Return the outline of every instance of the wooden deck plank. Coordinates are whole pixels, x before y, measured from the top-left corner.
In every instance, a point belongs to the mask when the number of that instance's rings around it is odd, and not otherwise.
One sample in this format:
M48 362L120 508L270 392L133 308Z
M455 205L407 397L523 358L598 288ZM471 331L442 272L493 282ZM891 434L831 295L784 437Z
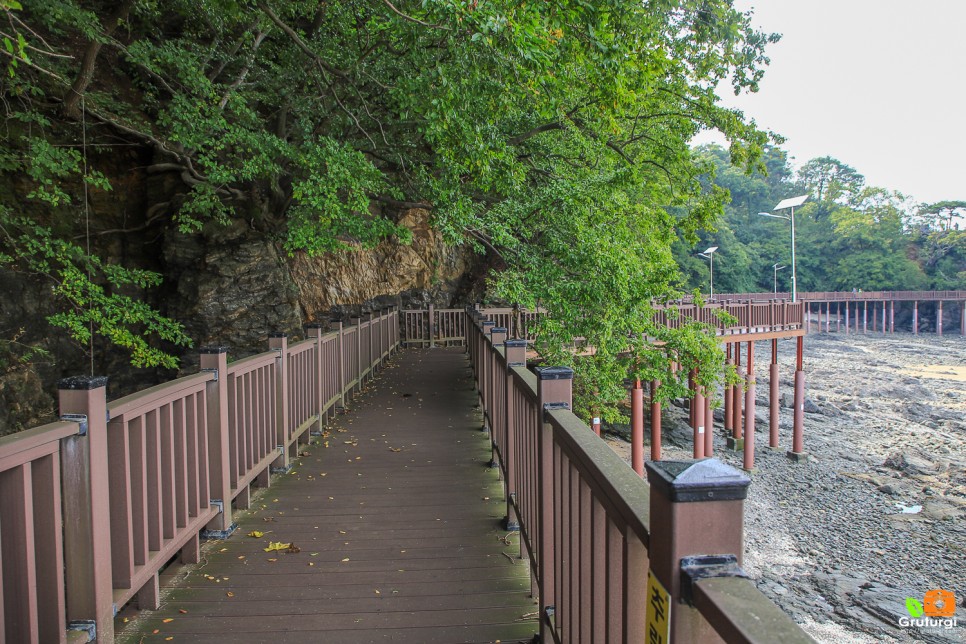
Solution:
M161 610L148 613L127 608L118 615L118 641L235 642L494 642L529 641L536 630L527 563L519 558L518 534L508 535L502 527L505 505L497 471L486 466L490 459L488 439L482 431L468 364L460 349L414 349L401 353L350 406L353 411L338 418L317 443L304 447L290 472L273 478L271 486L253 496L252 509L238 515L239 531L229 539L204 545L202 564L165 571ZM264 552L270 542L293 543L299 552Z

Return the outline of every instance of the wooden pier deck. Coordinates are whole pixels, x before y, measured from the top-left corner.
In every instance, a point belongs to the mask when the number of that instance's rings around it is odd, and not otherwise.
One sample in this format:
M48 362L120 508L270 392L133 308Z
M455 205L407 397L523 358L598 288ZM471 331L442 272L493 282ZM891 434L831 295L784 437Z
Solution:
M503 531L505 504L496 469L489 468L489 441L483 432L467 359L461 349L410 349L399 354L327 429L322 439L305 447L289 473L273 477L271 487L253 495L251 510L238 515L238 530L228 540L205 543L200 564L170 567L163 575L160 611L123 610L117 617L118 642L339 642L529 642L537 629L527 563L519 557L518 535ZM265 552L271 543L292 544L292 549Z

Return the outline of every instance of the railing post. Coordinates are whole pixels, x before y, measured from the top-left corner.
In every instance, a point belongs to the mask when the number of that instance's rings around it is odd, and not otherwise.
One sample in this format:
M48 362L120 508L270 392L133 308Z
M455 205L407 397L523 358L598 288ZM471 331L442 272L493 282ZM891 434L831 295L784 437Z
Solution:
M483 414L483 431L488 431L491 429L488 419L488 406L490 393L489 388L491 364L487 340L490 335L491 330L495 325L494 321L487 320L482 321L482 330L479 340L479 372L480 372L478 385L480 392L480 407Z
M436 319L435 310L433 304L429 304L428 311L428 330L429 334L430 348L435 348L435 341Z
M553 614L555 602L554 591L554 517L553 500L554 496L553 457L553 438L551 425L545 422L544 415L547 409L572 407L572 384L574 373L572 369L565 367L541 367L536 369L538 380L538 439L537 443L538 459L538 488L539 516L537 541L538 545L540 634L542 643L553 641L549 626L549 620Z
M322 410L325 404L324 395L324 386L323 377L324 373L323 358L323 344L322 340L323 332L323 325L318 323L313 323L306 326L306 333L308 337L315 340L315 367L316 389L315 394L317 402L316 407L316 412L318 419L317 432L321 434L323 425Z
M740 566L743 554L743 503L751 480L739 471L715 459L705 459L698 461L667 461L646 463L647 477L650 484L650 506L651 528L649 551L650 573L671 598L667 605L659 601L665 595L650 584L646 611L669 608L670 642L715 642L721 640L697 610L682 601L681 558L696 555L734 554Z
M81 421L81 432L61 441L64 546L67 620L69 626L85 628L93 625L98 642L112 642L114 635L114 615L110 518L106 391L107 377L75 377L61 380L58 384L60 413Z
M513 339L504 341L507 373L506 378L505 403L506 417L506 443L503 447L505 474L507 509L506 523L505 528L509 531L518 531L521 526L513 502L516 492L517 481L516 476L516 464L517 456L514 450L517 432L513 406L513 393L515 385L512 372L515 367L526 368L526 361L527 341L522 339Z
M272 464L272 471L288 471L291 467L288 443L290 427L287 357L287 333L272 333L269 338L269 348L277 352L276 363L276 384L275 388L276 404L276 437L279 456Z
M231 501L228 394L227 355L228 348L223 346L201 348L200 366L202 370L215 372L215 377L206 384L206 396L209 480L209 497L212 504L220 506L221 512L211 520L204 531L205 537L226 538L235 530L236 526L232 521Z
M344 359L345 355L344 335L343 324L341 320L330 320L330 330L337 332L337 350L338 374L339 380L338 384L340 396L340 401L339 405L341 409L345 410L346 379L345 363Z
M356 373L354 374L356 381L356 392L362 391L362 375L363 371L361 342L362 328L362 318L354 316L350 318L350 325L356 326L355 341L355 345L354 349L356 356Z
M499 428L495 420L496 405L495 401L497 397L504 398L504 391L497 391L497 369L496 348L503 345L507 336L507 328L494 326L490 330L490 351L487 356L491 367L488 371L489 379L487 389L491 394L487 401L488 407L486 414L490 421L490 430L491 456L490 467L498 467L497 455L497 445L501 450L505 447L499 443L504 438L498 434Z
M369 328L368 338L369 342L368 359L368 363L367 367L369 371L370 382L374 377L375 366L379 361L375 359L374 334L374 322L373 313L370 311L368 315Z

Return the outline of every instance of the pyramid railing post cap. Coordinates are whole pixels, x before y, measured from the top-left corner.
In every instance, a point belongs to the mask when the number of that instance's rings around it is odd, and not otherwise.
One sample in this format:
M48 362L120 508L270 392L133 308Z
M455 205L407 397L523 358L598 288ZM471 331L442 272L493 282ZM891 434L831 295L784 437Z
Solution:
M711 458L694 461L648 461L645 465L649 484L656 490L662 493L673 502L688 502L734 500L742 500L746 498L751 479L740 471L716 459Z
M107 376L73 376L59 380L57 385L59 390L92 390L107 386L108 380Z
M490 330L491 334L502 333L506 333L507 329L504 327L495 327L495 326L491 329Z
M505 341L505 345L509 347L526 347L528 342L524 339L510 339Z
M574 370L568 367L556 366L548 366L544 367L537 367L535 370L539 380L554 380L573 379L574 375Z

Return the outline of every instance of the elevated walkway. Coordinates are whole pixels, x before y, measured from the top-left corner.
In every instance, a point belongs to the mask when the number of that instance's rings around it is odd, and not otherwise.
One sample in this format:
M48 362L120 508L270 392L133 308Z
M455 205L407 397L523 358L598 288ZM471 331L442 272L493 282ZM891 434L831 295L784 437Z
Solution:
M315 442L302 448L289 473L272 478L271 487L252 496L252 509L235 515L239 528L228 540L206 542L200 563L162 573L161 610L151 612L123 611L116 620L117 640L124 642L368 642L529 642L537 628L527 563L519 558L518 535L503 531L505 502L496 469L489 468L490 443L483 431L469 364L461 349L409 350L397 355L353 404L349 413L338 416ZM289 544L293 547L265 553L271 543Z

